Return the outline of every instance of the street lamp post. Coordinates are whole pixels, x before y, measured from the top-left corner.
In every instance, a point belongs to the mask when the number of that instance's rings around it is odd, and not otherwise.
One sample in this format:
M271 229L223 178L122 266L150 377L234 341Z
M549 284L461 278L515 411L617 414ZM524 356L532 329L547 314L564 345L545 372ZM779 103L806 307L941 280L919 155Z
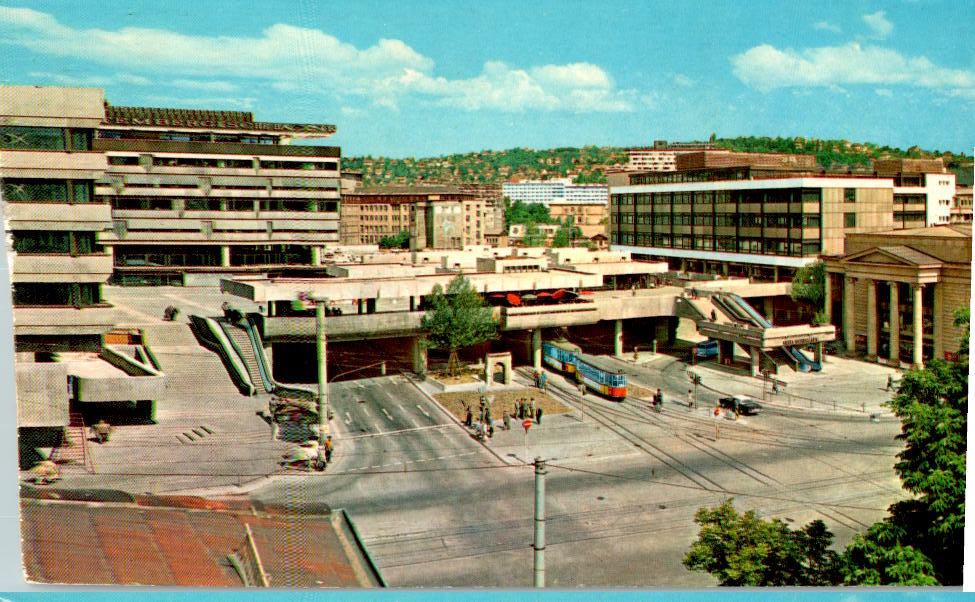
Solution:
M327 382L327 340L325 319L327 300L323 298L314 299L316 306L316 343L318 366L318 403L319 425L323 440L329 431L329 412Z

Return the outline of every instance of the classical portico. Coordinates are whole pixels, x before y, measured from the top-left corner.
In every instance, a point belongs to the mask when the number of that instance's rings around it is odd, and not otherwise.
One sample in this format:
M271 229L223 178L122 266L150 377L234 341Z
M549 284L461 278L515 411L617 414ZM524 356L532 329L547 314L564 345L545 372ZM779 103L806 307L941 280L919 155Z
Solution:
M827 261L827 272L843 275L843 307L842 326L847 350L864 349L869 359L880 360L899 366L903 360L920 368L926 357L939 357L943 354L941 333L934 330L940 321L933 318L943 309L942 278L942 262L938 259L904 245L874 247ZM925 341L929 341L931 349L925 355Z

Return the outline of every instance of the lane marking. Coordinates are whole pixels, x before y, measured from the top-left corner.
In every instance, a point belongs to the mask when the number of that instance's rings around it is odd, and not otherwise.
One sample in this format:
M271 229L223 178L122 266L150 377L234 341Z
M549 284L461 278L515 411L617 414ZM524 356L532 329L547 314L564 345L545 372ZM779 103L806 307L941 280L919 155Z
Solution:
M370 412L369 412L367 407L363 405L362 407L363 413L364 411L367 415L371 416Z
M428 418L431 418L430 414L422 407L418 404L416 404L416 406L420 411L422 414Z
M345 422L347 425L351 424L351 417L349 413L350 412L345 412Z
M381 436L405 434L426 430L437 429L441 429L441 433L445 427L452 426L449 424L439 424L421 427L401 429L390 431L381 431L373 433L366 433L349 437L346 439L355 439Z
M390 421L394 421L392 416L390 414L386 408L382 408L382 411L385 415Z

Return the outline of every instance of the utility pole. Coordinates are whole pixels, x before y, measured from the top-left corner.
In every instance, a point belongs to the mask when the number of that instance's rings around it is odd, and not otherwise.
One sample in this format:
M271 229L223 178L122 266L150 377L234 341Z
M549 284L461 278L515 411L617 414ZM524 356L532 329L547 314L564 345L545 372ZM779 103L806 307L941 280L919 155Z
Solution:
M325 318L327 299L321 298L314 300L316 304L316 331L318 370L318 401L319 424L323 441L329 430L329 411L327 381L327 339Z
M544 561L545 541L545 476L547 472L545 468L545 461L536 456L534 464L535 468L535 497L534 536L534 588L545 588L545 565Z

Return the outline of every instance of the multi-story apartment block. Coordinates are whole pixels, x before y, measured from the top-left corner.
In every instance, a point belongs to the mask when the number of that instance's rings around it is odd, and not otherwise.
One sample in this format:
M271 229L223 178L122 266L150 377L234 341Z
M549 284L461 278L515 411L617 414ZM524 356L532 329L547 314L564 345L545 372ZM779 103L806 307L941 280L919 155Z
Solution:
M973 186L956 186L956 192L952 199L950 215L950 223L971 223L973 220Z
M550 203L549 208L550 216L563 222L570 221L574 227L578 228L587 239L599 233L606 233L609 215L608 204L580 203L566 203Z
M114 282L120 284L180 284L221 274L258 272L283 274L319 270L324 246L339 243L340 150L332 146L290 145L293 139L329 137L336 130L332 125L258 122L245 112L106 106L104 119L94 134L91 147L107 157L106 173L98 180L95 195L111 206L113 225L104 242L114 249Z
M527 203L541 203L547 205L553 203L584 203L603 204L607 203L608 186L604 184L573 184L571 179L564 178L539 181L508 182L502 184L503 195L513 202L520 201Z
M627 153L630 161L622 167L626 171L677 171L677 154L705 150L715 150L714 145L707 143L673 143L669 144L664 140L656 140L653 147L642 147L627 149Z
M611 187L610 218L610 242L613 249L669 261L676 267L704 272L745 274L779 280L791 276L797 268L816 260L821 254L842 254L845 234L893 228L893 181L888 178L841 177L822 174L812 156L742 154L704 151L679 156L677 172L630 174L630 185Z
M484 245L486 220L489 213L487 202L472 192L463 192L456 187L438 186L417 186L413 187L385 187L359 191L342 197L342 244L376 244L382 239L404 231L410 232L418 249L460 249L468 245Z
M878 160L874 162L874 172L877 177L891 177L894 182L894 223L895 227L908 229L936 225L943 225L950 222L952 199L955 193L955 175L946 169L942 159L910 159Z

